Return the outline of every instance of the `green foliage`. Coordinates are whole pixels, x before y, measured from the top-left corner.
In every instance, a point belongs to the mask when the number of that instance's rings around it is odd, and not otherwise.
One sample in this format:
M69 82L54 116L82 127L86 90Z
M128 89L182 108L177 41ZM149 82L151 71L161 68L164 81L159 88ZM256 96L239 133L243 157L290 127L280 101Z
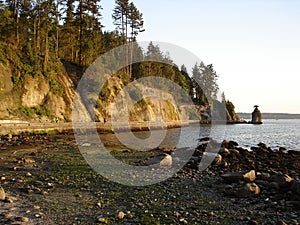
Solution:
M5 46L6 47L4 43L0 42L0 62L4 64L4 65L7 64L6 52L5 54L4 50Z
M196 63L192 70L192 82L194 93L194 103L202 105L206 105L210 103L216 99L217 92L219 89L217 82L218 76L213 68L213 65L205 65L202 61L200 64Z
M50 79L49 83L50 87L50 91L54 94L61 96L64 92L65 91L65 87L56 79L52 78L53 79Z
M27 107L21 106L18 108L18 112L23 116L27 118L31 118L33 115L37 115L41 117L44 116L50 117L51 115L51 111L46 107L48 106L43 105L42 106L32 107Z
M97 100L96 101L96 106L95 107L101 111L103 108L102 103L99 99Z
M20 79L18 77L14 76L12 76L12 79L11 77L13 84L14 87L18 87L19 85L19 83Z
M42 106L38 106L34 108L35 114L39 116L45 116L50 117L51 115L51 111L46 107L48 106L43 105Z
M145 99L143 98L139 100L139 102L138 100L136 104L141 108L143 109L147 107L147 103Z
M101 16L102 8L99 0L89 1L77 1L73 0L63 1L34 1L26 0L13 5L9 0L0 4L0 62L10 65L13 74L12 79L15 87L19 87L25 75L30 75L35 78L39 76L45 76L49 83L51 92L57 95L63 95L65 89L58 76L64 71L60 59L86 67L102 54L122 44L128 44L128 48L123 49L124 53L128 53L126 57L122 58L116 52L97 64L102 66L101 74L111 74L113 69L125 63L129 65L116 73L125 86L134 79L149 76L159 76L170 80L177 84L198 104L206 105L211 98L215 98L218 87L216 81L218 77L212 66L207 66L203 64L196 65L193 71L193 80L189 75L184 65L179 69L173 62L168 53L162 52L159 46L150 42L145 54L135 41L138 34L144 31L143 16L131 0L115 0L115 6L112 17L115 27L115 31L102 31ZM110 101L111 91L103 87L99 97L101 102ZM89 91L97 90L100 82L89 82ZM162 83L160 87L171 94L173 90L170 85ZM142 97L138 90L131 92L131 97L137 100ZM31 113L30 109L21 108L20 111L26 115ZM208 96L206 96L197 83L204 85ZM134 60L143 59L147 61L130 65ZM33 113L46 114L41 108ZM186 96L176 96L180 100ZM100 107L101 103L95 106Z
M100 99L104 101L109 99L110 95L111 95L111 91L107 86L107 84L105 84L103 88L102 88L100 93L99 95Z
M33 108L20 106L18 109L18 110L21 114L22 115L26 117L32 117L33 113L34 115L34 110Z
M227 109L231 111L231 112L235 110L235 106L234 105L231 101L227 100L226 103L226 105Z
M130 79L130 75L129 74L124 72L125 71L119 71L118 70L117 75L121 80L124 85L127 85L129 83Z

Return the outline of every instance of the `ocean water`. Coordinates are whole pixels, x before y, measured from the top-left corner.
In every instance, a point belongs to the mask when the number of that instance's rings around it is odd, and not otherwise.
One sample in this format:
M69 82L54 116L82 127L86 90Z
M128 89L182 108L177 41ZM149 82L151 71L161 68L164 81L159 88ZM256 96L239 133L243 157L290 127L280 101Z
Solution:
M241 145L245 147L250 147L259 143L262 142L275 149L278 149L278 147L285 147L290 150L300 150L300 120L294 119L290 120L286 119L280 120L273 120L264 120L262 125L240 124L238 125L226 126L226 139L237 141Z
M262 125L245 124L225 125L202 125L194 124L187 127L177 128L161 132L163 131L154 130L150 132L145 131L137 132L133 132L134 136L130 135L127 133L121 133L117 135L111 134L100 135L102 141L107 145L111 145L115 146L121 144L129 148L137 150L143 149L148 146L151 149L156 146L164 147L169 146L177 146L177 148L186 147L196 147L199 143L199 139L205 137L210 137L220 142L224 140L232 140L238 142L240 146L249 149L253 146L257 146L261 142L266 144L274 150L278 149L280 147L284 147L290 150L300 150L300 120L296 119L292 120L264 120Z

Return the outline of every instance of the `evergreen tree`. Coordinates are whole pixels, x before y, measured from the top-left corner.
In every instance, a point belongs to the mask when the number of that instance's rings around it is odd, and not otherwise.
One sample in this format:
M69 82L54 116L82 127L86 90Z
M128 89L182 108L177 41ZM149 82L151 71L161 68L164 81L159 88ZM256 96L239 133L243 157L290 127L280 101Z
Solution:
M11 38L13 35L13 31L14 23L12 11L7 6L2 3L0 3L0 22L1 20L0 27L0 40L3 41L9 42L12 38Z
M217 80L218 76L214 70L212 65L210 65L206 66L202 61L200 64L196 63L194 67L192 69L192 73L193 87L195 98L194 98L196 103L199 104L205 105L212 101L216 99L216 97L218 89Z
M91 54L90 50L94 50L96 53L97 48L97 44L101 44L99 40L97 42L98 35L102 35L101 26L100 20L101 16L100 10L103 8L99 7L100 0L80 0L78 4L75 16L74 24L78 31L77 36L77 46L76 59L79 64L83 65L87 65L92 63L94 57L89 58Z

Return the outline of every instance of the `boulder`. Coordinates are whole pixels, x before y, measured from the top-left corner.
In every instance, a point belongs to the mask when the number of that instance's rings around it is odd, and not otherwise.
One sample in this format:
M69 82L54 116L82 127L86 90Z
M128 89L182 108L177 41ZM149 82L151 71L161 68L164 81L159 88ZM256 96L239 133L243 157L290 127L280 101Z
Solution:
M280 188L286 188L290 186L291 181L293 181L293 177L292 179L289 175L286 174L278 173L274 175L271 178L271 180L277 183Z
M250 148L252 151L258 153L258 154L267 153L269 152L269 150L261 147L254 147L254 146Z
M244 174L243 177L246 182L252 182L256 179L256 175L255 170L253 170L249 171L249 172Z
M1 185L0 187L0 200L4 201L5 200L6 194L3 188L2 187Z
M282 152L286 152L288 150L284 147L279 147L279 151Z
M246 172L234 172L226 173L220 176L225 180L225 181L231 183L241 181L252 182L256 179L256 175L255 170L251 170L251 171L244 173Z
M244 174L243 174L239 172L229 172L231 173L226 173L221 175L221 176L225 181L230 183L237 182L244 179Z
M220 165L222 162L222 156L219 154L217 154L215 158L213 163L215 164L213 165Z
M171 167L172 165L172 156L168 154L165 153L151 157L140 163L140 165L146 166L158 164L161 166L159 167Z
M117 216L117 218L121 220L125 217L125 213L121 211L120 211Z
M222 147L224 148L221 148L219 152L221 155L226 156L230 154L230 150L226 149L228 148Z
M239 144L237 142L233 141L225 141L227 140L223 141L222 146L223 147L229 149L234 149L235 146L236 148Z
M268 149L268 146L264 143L261 142L257 145L260 147L264 149Z
M244 184L246 185L236 190L235 195L238 197L249 197L257 195L260 193L260 189L258 185L254 183L246 183L248 184Z
M173 156L166 154L164 158L160 161L160 167L163 168L171 168L172 166L172 157Z
M256 179L258 180L269 181L270 177L270 174L269 173L265 173L257 172L256 175Z

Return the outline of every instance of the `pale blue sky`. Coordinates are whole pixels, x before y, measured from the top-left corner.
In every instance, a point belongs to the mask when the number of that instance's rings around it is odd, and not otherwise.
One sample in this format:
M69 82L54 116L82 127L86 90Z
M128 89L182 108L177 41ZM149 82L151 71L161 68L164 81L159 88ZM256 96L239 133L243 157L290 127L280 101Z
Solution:
M300 113L300 88L300 1L296 0L186 0L135 0L134 2L138 9L144 14L145 26L146 31L138 36L138 41L155 41L168 42L183 47L195 54L207 64L213 64L219 76L219 83L221 90L225 92L226 97L234 103L238 112L251 112L254 104L258 104L263 112L279 112ZM103 22L107 29L112 30L111 11L115 1L102 0L103 9Z

